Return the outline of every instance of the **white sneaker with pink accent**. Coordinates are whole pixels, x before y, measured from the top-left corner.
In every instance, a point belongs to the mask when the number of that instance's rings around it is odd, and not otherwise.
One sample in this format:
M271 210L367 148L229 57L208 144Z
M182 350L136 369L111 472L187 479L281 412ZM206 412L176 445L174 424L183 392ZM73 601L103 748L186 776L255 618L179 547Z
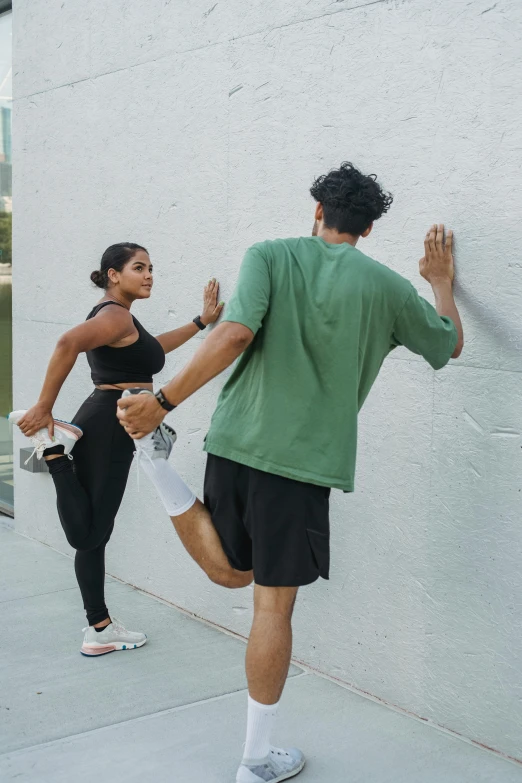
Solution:
M95 656L104 655L116 651L129 650L138 648L144 645L147 641L147 636L142 633L128 631L120 621L112 617L112 622L99 632L92 626L84 629L84 640L80 652L86 656Z
M31 443L34 447L33 452L26 462L26 465L35 453L40 460L44 451L49 448L60 445L64 445L64 454L68 456L77 442L83 435L82 429L73 424L58 419L54 419L54 437L52 440L47 428L39 430L35 435L30 438ZM12 411L8 417L9 422L16 425L27 412L26 410Z

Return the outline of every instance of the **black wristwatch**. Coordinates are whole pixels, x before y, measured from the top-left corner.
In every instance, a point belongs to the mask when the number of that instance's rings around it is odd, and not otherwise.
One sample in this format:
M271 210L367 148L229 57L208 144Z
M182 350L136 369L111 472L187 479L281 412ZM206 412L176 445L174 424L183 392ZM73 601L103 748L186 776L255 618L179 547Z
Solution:
M208 326L201 321L201 316L197 315L193 320L193 322L197 325L200 330L203 330Z
M161 389L154 395L159 403L166 411L171 411L177 407L168 402L163 393Z

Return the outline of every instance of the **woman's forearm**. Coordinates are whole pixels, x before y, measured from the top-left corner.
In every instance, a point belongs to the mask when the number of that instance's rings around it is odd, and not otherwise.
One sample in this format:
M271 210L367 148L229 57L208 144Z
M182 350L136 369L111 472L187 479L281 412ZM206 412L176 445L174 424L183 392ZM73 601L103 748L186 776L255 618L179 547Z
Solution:
M192 322L190 323L171 331L163 333L156 338L162 346L164 351L166 354L178 348L185 343L200 331L196 324Z
M62 386L72 369L76 361L78 355L78 351L73 344L61 338L57 345L49 363L47 371L38 402L42 405L51 410L54 404Z

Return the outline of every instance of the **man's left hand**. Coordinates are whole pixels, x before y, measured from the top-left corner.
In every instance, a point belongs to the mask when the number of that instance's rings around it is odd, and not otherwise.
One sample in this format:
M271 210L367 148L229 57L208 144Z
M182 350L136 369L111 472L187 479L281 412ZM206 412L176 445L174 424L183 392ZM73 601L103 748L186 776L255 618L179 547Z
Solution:
M160 405L157 399L151 395L140 394L122 398L118 400L117 416L121 424L133 439L139 439L152 432L158 427L167 413Z

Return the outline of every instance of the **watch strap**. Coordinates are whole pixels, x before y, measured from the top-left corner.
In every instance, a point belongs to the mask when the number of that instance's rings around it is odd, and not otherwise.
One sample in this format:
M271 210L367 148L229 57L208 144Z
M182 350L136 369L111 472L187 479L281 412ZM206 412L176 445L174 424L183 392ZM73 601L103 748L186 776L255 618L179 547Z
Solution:
M193 324L194 323L197 325L200 330L202 330L206 329L206 324L204 324L201 320L201 316L197 315L193 320Z
M165 397L161 389L155 394L155 396L159 403L166 411L170 411L175 410L176 406L171 404Z

